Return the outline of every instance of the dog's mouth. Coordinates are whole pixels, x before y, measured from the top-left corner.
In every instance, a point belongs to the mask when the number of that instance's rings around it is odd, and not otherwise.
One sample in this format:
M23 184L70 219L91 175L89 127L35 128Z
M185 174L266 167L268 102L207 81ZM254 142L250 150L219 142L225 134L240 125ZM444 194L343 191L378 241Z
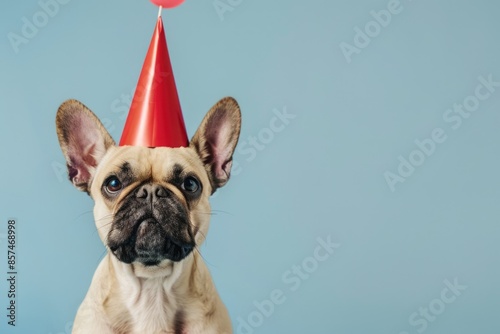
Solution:
M123 231L112 230L108 238L108 246L112 253L121 261L125 263L140 262L147 266L152 266L157 265L163 260L167 259L176 262L180 261L187 257L192 251L195 246L193 242L182 241L168 236L161 224L155 218L148 218L136 224L129 236L125 238L123 236Z

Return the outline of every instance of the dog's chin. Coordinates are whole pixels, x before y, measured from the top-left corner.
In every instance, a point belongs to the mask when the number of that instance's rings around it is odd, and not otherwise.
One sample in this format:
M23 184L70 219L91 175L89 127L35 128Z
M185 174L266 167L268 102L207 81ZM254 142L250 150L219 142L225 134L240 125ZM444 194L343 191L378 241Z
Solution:
M169 260L175 262L181 261L185 258L192 252L194 245L189 243L182 242L168 236L159 223L153 219L147 219L138 224L136 228L128 238L123 242L118 243L113 240L108 239L108 246L114 256L120 261L129 264L137 261L145 266L157 266L164 260Z

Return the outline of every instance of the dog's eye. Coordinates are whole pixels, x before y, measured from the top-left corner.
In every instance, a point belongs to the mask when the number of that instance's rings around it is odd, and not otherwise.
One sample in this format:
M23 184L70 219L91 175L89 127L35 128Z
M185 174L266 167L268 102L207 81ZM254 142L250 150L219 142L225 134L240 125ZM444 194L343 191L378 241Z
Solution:
M186 177L182 184L182 189L188 192L194 193L195 192L200 188L200 184L198 180L195 178L191 176L187 176L189 177Z
M115 176L112 176L107 179L104 185L105 188L108 193L112 194L116 193L121 190L123 186L119 179Z

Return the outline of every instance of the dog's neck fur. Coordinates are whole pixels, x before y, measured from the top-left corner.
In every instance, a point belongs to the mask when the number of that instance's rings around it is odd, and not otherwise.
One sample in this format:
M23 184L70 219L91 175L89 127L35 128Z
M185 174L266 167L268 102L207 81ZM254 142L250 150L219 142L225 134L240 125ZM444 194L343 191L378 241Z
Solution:
M139 263L127 264L120 262L113 255L107 254L109 270L113 277L112 283L110 284L108 296L103 296L103 308L109 319L114 330L119 333L168 333L174 333L178 334L185 333L186 315L183 310L187 308L191 309L188 305L199 300L200 296L206 293L205 291L193 291L197 285L192 280L207 279L196 265L198 254L194 252L181 262L164 261L157 266L147 267Z

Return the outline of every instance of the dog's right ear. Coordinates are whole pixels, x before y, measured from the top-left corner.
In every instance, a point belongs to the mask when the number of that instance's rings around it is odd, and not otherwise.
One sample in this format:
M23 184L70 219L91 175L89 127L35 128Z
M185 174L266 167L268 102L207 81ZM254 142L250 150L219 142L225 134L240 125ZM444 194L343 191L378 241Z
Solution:
M114 141L100 121L87 107L77 100L67 100L59 107L56 118L56 128L59 141L62 151L66 159L69 178L72 183L80 190L89 192L88 185L97 165L105 154L109 147L115 145Z
M201 124L190 142L190 146L194 148L204 164L209 176L212 187L212 193L213 193L228 182L232 165L232 157L239 138L241 125L241 113L237 101L231 97L227 97L222 99L211 108L204 118Z

